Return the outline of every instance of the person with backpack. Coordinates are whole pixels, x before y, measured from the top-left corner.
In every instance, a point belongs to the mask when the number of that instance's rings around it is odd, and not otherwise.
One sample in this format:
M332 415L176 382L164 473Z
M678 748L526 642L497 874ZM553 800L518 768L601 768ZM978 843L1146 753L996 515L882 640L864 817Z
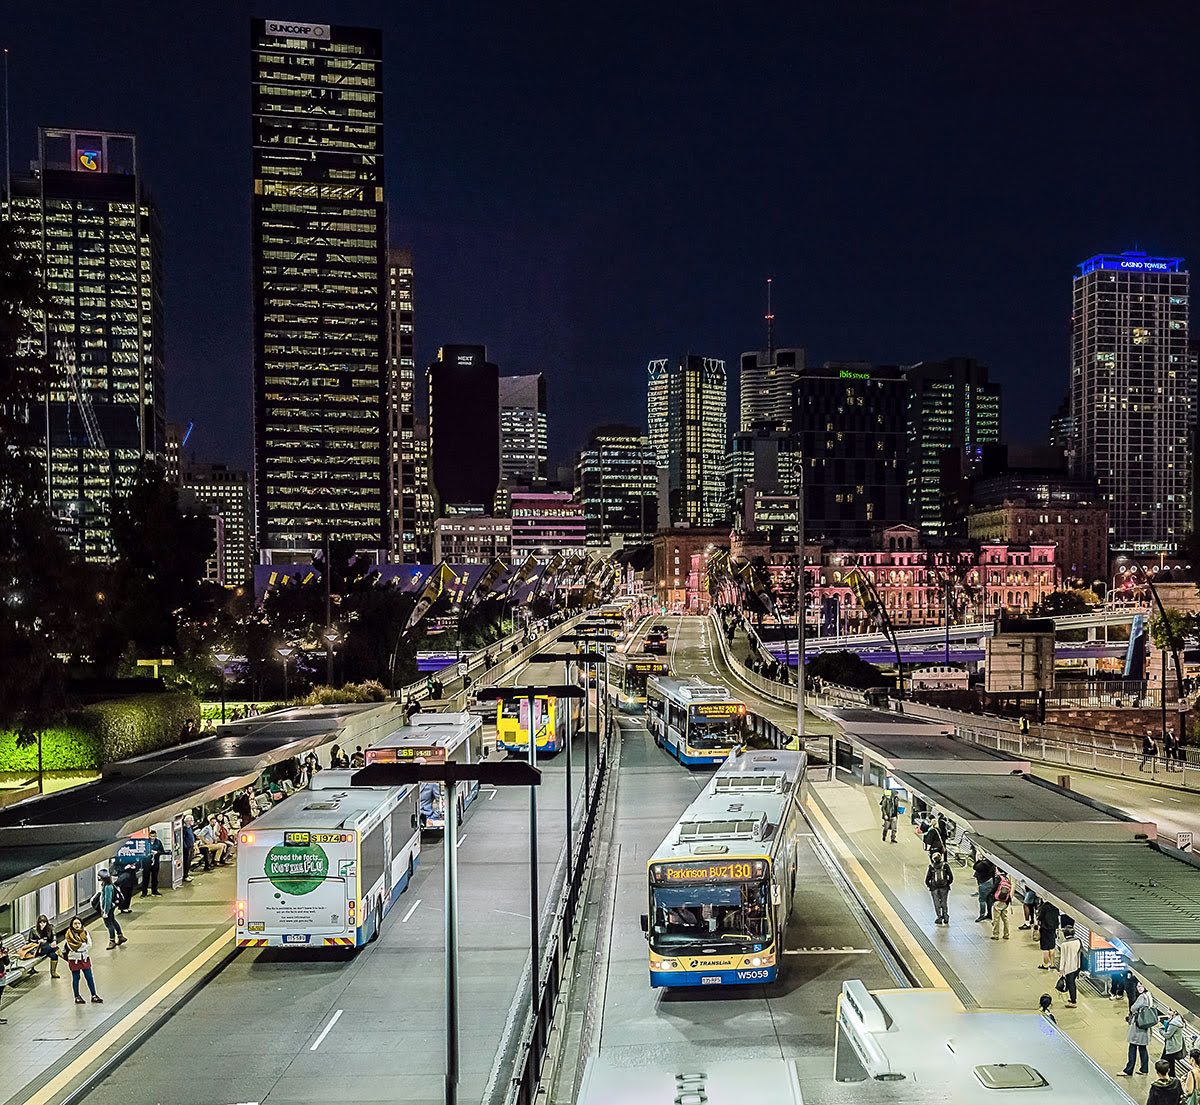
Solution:
M98 906L101 917L108 931L110 939L107 949L112 949L127 942L116 918L116 913L118 906L118 891L108 871L100 871L101 884L98 894L99 899Z
M934 852L924 881L930 892L935 910L935 925L949 924L948 907L948 894L953 881L953 874L943 855L939 852Z
M1073 925L1065 924L1062 931L1063 938L1059 946L1059 968L1060 978L1059 988L1068 994L1067 1008L1074 1008L1077 1003L1077 978L1081 967L1082 955L1082 945L1074 930Z
M879 802L882 818L882 841L886 842L890 830L892 843L897 843L896 826L898 802L894 791L885 787Z
M1124 1076L1132 1076L1134 1072L1135 1062L1140 1060L1139 1074L1149 1074L1148 1047L1151 1029L1159 1018L1152 997L1143 990L1135 1001L1127 1018L1129 1026L1127 1032L1128 1058L1126 1067L1119 1073Z
M944 855L945 847L945 841L935 821L930 821L924 831L923 836L923 844L931 856L936 853Z
M1004 940L1009 940L1009 912L1011 907L1013 890L1011 881L1003 870L997 870L996 885L992 904L993 910L993 929L991 939L996 940L1001 938L1002 931Z

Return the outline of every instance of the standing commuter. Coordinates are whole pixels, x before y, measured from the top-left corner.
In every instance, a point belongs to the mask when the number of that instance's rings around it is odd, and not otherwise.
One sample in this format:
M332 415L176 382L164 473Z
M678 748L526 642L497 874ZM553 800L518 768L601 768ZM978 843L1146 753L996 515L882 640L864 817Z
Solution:
M897 799L894 791L890 789L884 789L879 802L882 818L882 841L886 841L890 831L891 843L897 843L897 830L896 826L897 812Z
M101 884L100 891L100 911L102 919L108 931L110 941L106 948L110 950L127 942L116 916L118 897L117 889L108 871L102 871L100 875Z
M931 855L935 853L943 854L945 850L945 840L937 826L936 822L930 822L923 835L923 843L926 849Z
M1024 921L1019 927L1020 930L1028 930L1034 927L1036 918L1037 896L1032 886L1026 885L1022 901Z
M1185 1105L1200 1105L1200 1050L1192 1049L1189 1053L1190 1067L1183 1080L1182 1089Z
M1147 1105L1181 1105L1182 1099L1182 1088L1178 1079L1169 1073L1169 1063L1165 1060L1160 1060L1155 1063L1156 1079L1151 1084L1147 1099Z
M2 1008L4 991L7 985L7 974L10 963L10 957L8 952L2 947L0 947L0 1008ZM0 1018L0 1024L6 1024L8 1019Z
M974 863L974 873L977 886L977 896L979 900L979 915L975 921L980 922L993 919L993 900L992 896L996 886L996 867L986 856L980 855Z
M102 1002L95 989L90 958L92 944L90 936L79 917L74 917L71 922L64 937L68 966L72 973L72 978L75 1004L85 1004L79 992L79 974L83 974L90 990L92 1002L98 1004Z
M1063 940L1059 945L1059 973L1065 984L1068 1000L1066 1004L1067 1008L1075 1008L1077 1001L1077 979L1081 965L1082 945L1074 930L1073 925L1063 925Z
M1148 1046L1151 1028L1157 1020L1157 1013L1152 998L1138 985L1141 990L1130 1011L1127 1034L1128 1056L1126 1067L1119 1073L1125 1076L1133 1076L1136 1059L1140 1061L1139 1074L1149 1074Z
M1154 760L1157 754L1157 747L1152 738L1148 735L1144 735L1142 741L1142 755L1139 770L1144 771L1148 761L1154 771Z
M143 876L141 892L141 897L146 897L149 890L155 896L161 896L158 888L160 871L159 866L161 858L165 853L165 849L158 837L156 830L151 829L149 833L149 840L148 851L143 864Z
M924 881L930 892L935 910L935 925L949 924L948 905L948 894L953 881L953 874L941 853L934 852Z
M1012 884L1005 872L1001 870L997 872L996 887L993 899L993 930L991 939L996 940L1000 939L1002 932L1004 941L1009 939L1009 915L1012 899Z
M1163 1052L1160 1058L1169 1064L1169 1077L1176 1077L1176 1063L1183 1059L1184 1051L1184 1032L1185 1026L1183 1018L1177 1010L1171 1009L1164 1021L1162 1030L1163 1034Z
M190 875L191 864L196 845L196 840L193 815L189 814L184 817L182 829L183 863L183 881L189 883L193 881Z
M1039 947L1042 953L1042 961L1038 969L1050 969L1052 955L1056 946L1056 938L1060 915L1057 907L1048 901L1043 901L1039 907L1037 917L1039 933Z

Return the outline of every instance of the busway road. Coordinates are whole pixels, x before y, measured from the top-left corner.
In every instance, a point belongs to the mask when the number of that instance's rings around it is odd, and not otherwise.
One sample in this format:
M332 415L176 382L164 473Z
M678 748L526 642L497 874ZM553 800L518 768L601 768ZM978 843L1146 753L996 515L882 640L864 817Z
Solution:
M385 919L380 939L355 952L244 949L80 1100L90 1105L225 1105L254 1102L263 1105L311 1105L345 1101L433 1103L443 1102L444 1056L443 855L440 837L426 837L414 879ZM528 790L483 788L461 828L459 860L461 1101L479 1101L484 1094L527 962L529 945ZM543 912L565 834L565 757L561 755L542 761L543 784L539 789L539 875ZM561 665L528 668L514 679L561 682ZM577 816L583 780L582 738L573 745Z
M617 872L611 934L594 991L602 995L591 1043L604 1061L631 1066L711 1062L717 1059L795 1058L808 1101L838 1102L846 1090L832 1081L835 1003L844 978L861 978L870 988L898 985L848 893L828 867L821 844L810 834L800 852L797 898L778 982L771 985L661 991L649 987L648 950L639 917L647 908L647 863L654 851L711 774L681 766L656 745L642 724L624 719L613 828ZM672 625L672 672L720 678L712 663L711 627L700 618L682 618Z

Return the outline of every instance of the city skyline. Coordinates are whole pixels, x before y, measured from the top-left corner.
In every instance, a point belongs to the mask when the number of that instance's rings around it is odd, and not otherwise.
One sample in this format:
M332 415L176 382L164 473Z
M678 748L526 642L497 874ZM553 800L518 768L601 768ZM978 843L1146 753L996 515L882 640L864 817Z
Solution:
M1197 212L1183 197L1195 146L1184 143L1182 171L1164 177L1148 206L1133 167L1114 166L1079 199L1073 181L1087 163L1089 144L1123 119L1144 119L1142 92L1087 107L1064 140L1050 123L1029 122L1031 102L1072 107L1071 62L1122 30L1120 18L1106 15L1056 53L1013 28L990 28L996 42L980 47L981 15L958 16L935 34L949 73L918 77L901 50L925 25L904 29L884 9L861 30L880 51L867 83L891 81L901 104L934 109L928 127L871 144L888 120L857 118L870 88L819 122L793 94L772 100L772 79L755 78L762 103L717 77L704 77L662 101L662 121L626 140L653 171L699 149L701 118L721 137L710 158L721 169L709 183L690 177L687 197L602 161L597 175L627 201L620 212L581 176L584 156L630 108L630 97L660 91L651 71L603 38L577 61L590 74L607 54L594 91L552 110L553 79L542 74L530 87L517 78L526 51L559 45L578 28L564 15L549 18L527 45L521 21L489 45L468 35L455 18L420 12L401 22L382 5L359 3L275 14L383 27L385 41L403 42L388 93L390 244L412 246L423 286L416 363L427 363L440 343L481 342L510 374L544 373L557 401L549 445L553 462L570 458L597 419L638 420L642 367L658 351L704 348L729 362L762 342L763 280L773 275L777 343L807 346L813 363L842 358L901 364L965 354L987 363L1005 391L1005 422L1013 439L1044 440L1047 414L1034 401L1047 377L1068 382L1070 301L1061 281L1085 256L1136 248L1185 259L1196 252ZM98 28L80 6L78 20L19 12L9 25L13 171L25 162L38 123L133 131L165 223L169 417L196 425L196 447L206 456L245 467L250 457L249 214L246 202L245 29L251 10L240 5L207 22L178 12L110 17ZM803 144L808 184L784 209L780 192L730 180L728 172L765 126L779 141ZM96 82L68 69L44 88L32 79L86 31L92 32L90 52L110 70L141 66L139 82ZM835 15L822 15L829 56L812 58L801 91L820 96L852 36ZM1165 65L1187 36L1172 34L1170 13L1155 32L1125 43L1131 58ZM463 50L465 78L428 80L432 39ZM905 186L860 183L831 194L868 155L886 166L889 181L921 171ZM515 116L496 136L480 133L493 112L478 111L484 79ZM1039 66L1032 87L1001 87L1008 47ZM681 29L685 49L716 50L718 28L702 16ZM736 18L726 30L732 43L760 45L766 28ZM569 125L551 129L568 156L546 161L547 123L556 110ZM700 211L712 208L702 256L687 239ZM978 73L960 105L948 82L969 63ZM1145 126L1164 135L1179 127L1170 102ZM835 130L849 115L865 128L851 149ZM179 50L207 59L183 85ZM970 134L954 123L960 106L982 121ZM1039 34L1048 40L1059 16L1038 14ZM905 228L879 224L902 201ZM701 286L673 275L700 264ZM613 123L602 123L605 96L612 101Z

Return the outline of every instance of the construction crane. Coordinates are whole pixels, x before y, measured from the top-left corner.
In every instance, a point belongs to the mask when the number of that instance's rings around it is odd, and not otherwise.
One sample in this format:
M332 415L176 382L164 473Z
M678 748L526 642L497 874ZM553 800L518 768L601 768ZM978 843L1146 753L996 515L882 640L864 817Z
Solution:
M60 335L56 343L58 356L68 378L75 403L79 411L90 448L105 449L105 443L88 392L84 389L82 379L78 369L74 339L65 335Z

